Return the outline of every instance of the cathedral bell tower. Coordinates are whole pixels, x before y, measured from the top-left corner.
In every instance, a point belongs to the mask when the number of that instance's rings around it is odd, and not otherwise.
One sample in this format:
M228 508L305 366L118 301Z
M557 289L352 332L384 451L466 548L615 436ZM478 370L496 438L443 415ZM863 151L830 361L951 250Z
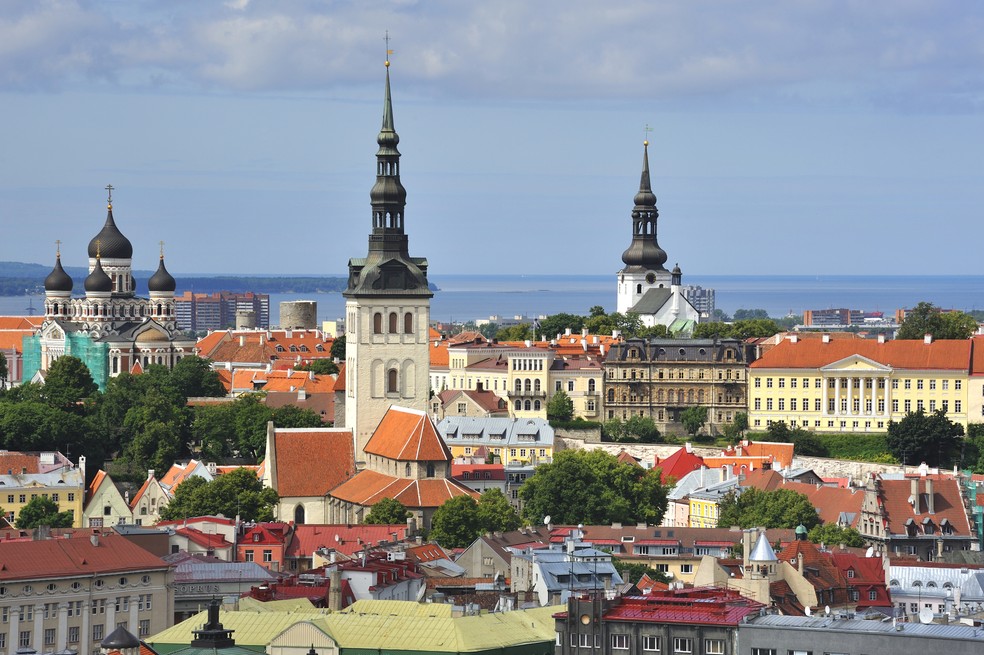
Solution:
M427 259L409 256L404 220L406 192L400 180L399 137L394 128L388 57L387 58L382 126L377 138L376 181L371 190L372 225L366 258L350 259L346 303L345 427L353 431L357 458L363 458L365 445L389 407L395 405L426 411L429 394L429 306L432 296L427 279Z
M632 240L629 247L622 253L622 260L625 265L618 273L617 300L616 312L626 313L642 298L649 289L668 288L672 285L671 274L664 266L667 260L667 254L659 245L657 239L658 211L656 207L656 195L652 192L648 156L648 141L644 141L644 156L639 189L634 198L635 205L632 211Z

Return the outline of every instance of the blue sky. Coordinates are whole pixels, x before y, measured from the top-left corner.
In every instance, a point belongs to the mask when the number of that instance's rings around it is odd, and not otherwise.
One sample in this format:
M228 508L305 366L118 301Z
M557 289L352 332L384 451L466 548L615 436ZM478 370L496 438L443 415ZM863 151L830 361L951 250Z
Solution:
M614 274L630 238L630 211L638 180L647 123L661 247L689 275L978 273L984 142L984 4L964 1L820 2L505 0L203 2L199 0L3 0L0 15L0 114L4 135L0 156L0 260L51 262L59 238L66 265L84 265L86 244L105 220L105 184L113 183L116 222L134 244L136 268L153 268L161 239L172 273L342 274L350 256L364 256L370 223L369 197L381 110L385 30L391 37L395 123L401 139L411 255L429 257L432 273Z

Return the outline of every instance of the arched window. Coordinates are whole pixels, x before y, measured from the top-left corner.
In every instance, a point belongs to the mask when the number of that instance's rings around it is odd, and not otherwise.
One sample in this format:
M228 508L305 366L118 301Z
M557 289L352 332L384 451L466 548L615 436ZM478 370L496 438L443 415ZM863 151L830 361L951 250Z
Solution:
M704 390L699 390L697 395L698 403L701 404L704 402Z
M393 368L388 370L387 375L387 393L398 393L399 389L398 382L398 373L397 369Z
M530 400L526 400L524 404L524 407L525 411L531 411L531 402Z
M535 379L534 382L534 391L535 393L539 393L541 389L541 383L540 379Z
M526 393L530 393L532 388L532 383L531 379L527 378L524 382L524 388Z
M687 400L688 404L693 404L694 400L694 391L691 389L687 391Z
M433 462L428 462L426 470L427 477L431 478L435 477L435 466Z
M664 400L664 393L662 389L657 390L657 402L661 404Z
M391 312L389 315L389 333L393 334L398 332L398 318L396 312Z
M614 402L615 400L615 390L613 389L608 389L607 398L608 398L608 402ZM660 390L660 394L662 393Z
M590 379L588 382L588 392L590 393L594 393L596 389L596 383L594 379Z
M404 333L409 334L413 334L413 317L412 313L408 312L404 314Z
M642 293L642 284L637 284L636 291L636 293Z
M163 313L163 308L162 304L158 304L157 307L157 313L158 315L162 315Z
M373 317L373 334L382 334L382 313L376 312Z
M411 465L408 461L405 466L405 475L406 477L410 477L411 473Z
M536 411L540 411L541 409L541 401L539 400L535 400L534 403L534 410Z
M522 408L522 401L518 399L515 402L514 406L516 411L520 411Z
M299 504L295 507L294 514L294 521L296 525L304 524L305 520L305 510L303 504Z
M515 381L515 392L518 394L522 393L522 380L517 378Z

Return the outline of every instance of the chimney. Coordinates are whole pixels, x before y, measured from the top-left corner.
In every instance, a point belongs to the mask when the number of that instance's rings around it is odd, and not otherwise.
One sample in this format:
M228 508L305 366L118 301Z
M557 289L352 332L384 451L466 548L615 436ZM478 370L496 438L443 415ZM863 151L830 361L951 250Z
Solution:
M341 578L340 572L337 567L330 572L329 595L329 609L332 611L340 611L342 608L342 601Z
M587 339L582 338L580 344L581 342L582 350L586 352L587 352L588 348L588 344L586 340Z
M823 334L822 337L822 343L829 343L830 341L830 335L828 334Z
M794 344L798 342L798 335L793 334L789 336L789 341Z
M240 347L244 347L246 342L246 336L244 335L240 335L239 338L239 345Z
M598 335L593 335L592 338L592 342L593 344L597 344L599 343L599 339Z
M877 343L882 344L886 343L885 342L885 334L880 332L877 336Z
M927 510L929 514L935 514L934 490L932 477L927 477L925 483L927 499Z
M97 534L92 534L90 537L90 541L93 547L98 547L99 545L99 538Z
M571 336L571 328L566 328L564 334L564 336Z
M928 345L933 343L933 336L930 334L925 334L924 337L924 344Z
M804 557L802 553L798 553L798 570L801 576L804 574Z
M581 333L582 337L587 337L589 333L589 330L586 328L582 328L582 332Z
M684 446L686 454L687 453L693 453L693 448L691 443L690 442L686 442Z
M527 348L531 347L532 343L532 341L528 339L524 341L524 343Z
M914 513L919 514L919 486L918 481L915 477L910 480L910 503L912 504Z
M155 472L155 470L153 469L148 469L148 475L147 479L149 480L154 478Z

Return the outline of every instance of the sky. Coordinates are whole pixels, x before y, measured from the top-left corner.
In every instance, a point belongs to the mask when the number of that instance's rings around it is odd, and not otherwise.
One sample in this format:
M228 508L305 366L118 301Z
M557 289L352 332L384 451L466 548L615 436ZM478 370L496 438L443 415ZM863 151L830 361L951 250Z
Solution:
M58 238L65 265L86 265L86 246L105 221L106 185L112 183L115 222L134 245L134 268L154 269L161 241L172 274L338 275L367 249L376 142L381 116L388 31L395 123L399 135L410 255L428 257L431 274L615 274L631 238L631 216L646 137L659 215L659 243L686 275L977 274L979 269L984 181L984 3L961 1L598 0L393 0L228 0L0 0L0 260L52 263Z

